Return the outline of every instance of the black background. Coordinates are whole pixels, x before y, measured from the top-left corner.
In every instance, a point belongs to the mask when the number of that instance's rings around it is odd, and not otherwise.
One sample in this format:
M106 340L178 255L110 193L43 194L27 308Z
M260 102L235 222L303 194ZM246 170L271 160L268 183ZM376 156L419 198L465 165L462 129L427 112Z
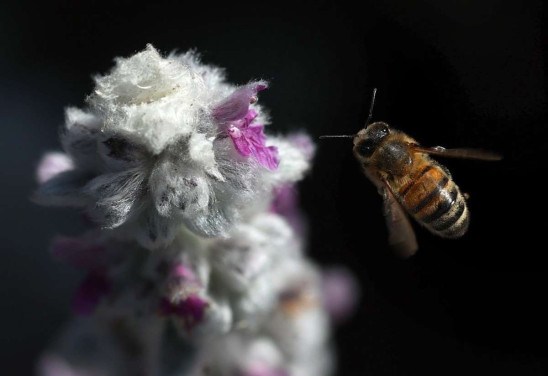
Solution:
M242 84L257 77L272 81L270 89L261 94L261 102L269 108L274 122L268 130L273 133L304 129L316 139L321 134L353 134L365 123L372 87L379 88L374 117L406 131L424 145L482 147L504 153L502 162L444 160L462 190L470 194L471 226L468 234L458 241L440 240L416 225L421 250L407 262L396 259L388 250L380 197L353 160L350 140L319 141L313 171L301 185L302 207L310 219L309 253L320 265L342 264L357 274L363 293L357 314L335 331L340 375L540 375L546 372L547 275L546 270L546 184L539 180L547 171L546 28L541 22L542 4L538 1L420 1L390 0L361 2L362 8L340 2L258 2L250 4L195 2L110 3L63 1L2 3L0 10L0 124L2 131L0 143L2 259L0 263L2 374L31 375L35 359L69 315L68 300L81 275L49 258L48 241L54 234L77 234L82 230L77 212L36 207L27 200L34 187L34 166L45 151L59 149L57 134L65 105L80 105L92 88L91 74L107 72L115 56L129 56L151 43L164 52L197 48L205 61L225 67L231 81Z

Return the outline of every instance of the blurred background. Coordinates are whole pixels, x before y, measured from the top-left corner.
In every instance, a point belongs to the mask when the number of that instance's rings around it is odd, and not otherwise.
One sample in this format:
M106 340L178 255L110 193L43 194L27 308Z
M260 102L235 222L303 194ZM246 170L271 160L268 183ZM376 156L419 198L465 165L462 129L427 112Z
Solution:
M468 234L458 241L440 240L416 225L420 251L406 262L395 258L387 246L381 199L352 156L350 139L319 141L313 171L300 186L303 209L309 218L309 254L320 266L339 264L354 272L363 290L359 308L350 320L336 328L335 337L339 361L338 375L544 375L548 370L546 346L548 308L545 303L548 278L546 262L547 201L545 183L548 121L545 73L548 42L540 1L467 1L407 0L364 1L357 5L316 1L287 4L271 2L209 4L205 2L157 1L141 4L128 1L108 3L52 0L43 3L2 1L0 8L0 122L3 133L0 143L2 261L0 265L2 375L31 375L36 357L70 315L68 302L81 274L49 258L48 243L55 234L77 235L82 229L77 212L35 206L27 199L35 187L34 168L44 152L59 149L58 130L63 121L63 108L69 105L81 106L92 89L92 74L105 73L112 65L114 56L129 56L151 43L164 53L196 47L206 62L225 67L231 82L242 84L259 77L271 81L271 87L259 98L272 114L271 134L305 130L316 140L321 134L353 134L364 125L373 87L379 88L373 120L382 120L406 132L426 146L479 147L503 152L503 162L443 160L462 190L470 194L471 226Z

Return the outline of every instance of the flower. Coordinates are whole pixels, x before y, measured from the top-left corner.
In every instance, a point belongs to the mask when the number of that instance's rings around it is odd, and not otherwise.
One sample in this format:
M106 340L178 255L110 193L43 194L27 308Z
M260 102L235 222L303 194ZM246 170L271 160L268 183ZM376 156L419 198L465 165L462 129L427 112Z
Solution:
M232 140L237 151L243 156L253 156L259 164L270 170L276 169L279 163L277 149L275 146L265 146L266 138L263 132L264 126L254 122L258 115L257 111L249 106L257 102L257 93L267 88L267 83L263 81L253 82L236 90L227 98L219 104L215 106L212 112L214 118L223 130L224 128Z
M226 374L242 376L325 376L331 372L329 313L342 315L353 307L349 279L326 278L322 296L322 277L317 267L304 255L303 222L295 189L310 167L315 147L306 134L273 137L264 132L269 121L258 101L258 95L268 84L259 80L238 87L227 82L222 70L202 63L195 52L163 56L149 44L145 50L126 58L118 58L111 72L95 77L95 87L84 109L68 108L61 140L65 154L46 154L38 169L39 188L33 199L42 204L78 207L98 225L81 237L55 237L51 251L53 256L86 273L72 300L72 307L78 316L42 360L41 370L44 375L55 373L86 375L149 374Z
M299 180L310 165L307 156L294 145L280 137L267 138L263 130L267 120L257 100L257 93L267 87L266 81L257 81L238 87L228 83L220 69L201 63L194 53L174 54L164 57L150 44L145 50L127 58L117 58L115 67L107 74L95 77L96 88L87 99L88 106L83 109L69 108L66 112L66 122L61 141L66 153L58 155L66 162L61 168L41 168L41 184L33 198L39 204L82 208L90 219L103 229L112 230L121 236L135 239L146 248L157 249L170 243L182 225L198 235L209 237L225 236L235 224L245 217L264 208L272 198L272 186Z

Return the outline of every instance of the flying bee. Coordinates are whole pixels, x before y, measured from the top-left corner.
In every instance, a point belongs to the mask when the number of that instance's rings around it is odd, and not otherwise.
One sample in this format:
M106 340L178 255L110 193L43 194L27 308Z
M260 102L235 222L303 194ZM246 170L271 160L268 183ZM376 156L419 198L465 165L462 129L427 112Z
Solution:
M430 156L450 157L491 161L500 160L501 156L493 152L477 149L447 149L439 146L433 147L420 146L417 141L401 131L390 127L387 123L379 122L370 123L377 89L374 89L368 118L363 129L354 135L321 136L320 138L337 137L353 138L353 154L362 167L365 174L375 185L383 198L383 208L389 235L389 243L401 257L408 257L414 254L418 248L415 234L408 217L412 217L432 233L445 238L458 238L465 234L469 225L469 214L465 196L454 181L448 169L434 160Z

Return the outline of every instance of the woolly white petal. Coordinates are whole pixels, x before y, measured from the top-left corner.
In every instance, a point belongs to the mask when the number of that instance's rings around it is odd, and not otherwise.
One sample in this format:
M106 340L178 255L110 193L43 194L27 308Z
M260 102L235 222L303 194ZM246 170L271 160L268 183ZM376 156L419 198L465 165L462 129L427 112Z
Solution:
M100 160L97 154L97 139L102 123L100 119L93 114L73 107L70 107L65 110L65 129L61 135L61 141L64 149L74 161L75 165L82 169L91 170L97 170L100 166Z
M218 180L224 180L224 179L217 168L213 148L213 137L207 138L205 134L199 133L193 133L189 140L189 155L191 159L197 163L201 164L206 172L214 176Z
M214 129L206 114L209 96L201 76L192 71L189 66L173 58L164 58L149 44L145 50L130 57L116 59L116 65L108 75L96 77L96 92L87 99L92 107L101 114L104 121L102 131L117 134L121 133L141 144L147 145L154 154L158 154L168 145L176 142L178 138L193 131L205 128Z
M94 204L88 211L92 218L99 223L105 228L115 228L126 222L131 212L135 207L136 202L143 191L142 183L144 178L141 169L133 169L118 173L104 174L97 177L89 182L84 188L84 192L92 197Z
M116 65L109 75L95 77L96 85L97 103L109 106L111 101L119 105L128 105L144 103L157 100L178 89L181 81L184 82L191 73L188 68L172 59L164 59L154 47L149 44L146 49L128 58L115 58Z
M255 280L263 276L285 258L299 255L296 248L297 242L294 234L286 222L280 217L274 214L265 213L257 216L250 223L237 225L226 239L219 239L212 243L211 248L212 264L218 275L222 277L226 285L238 291L244 291L251 288L250 284ZM272 285L272 281L268 282Z
M141 245L148 249L156 249L170 243L174 238L176 231L176 222L167 218L158 215L154 207L149 207L142 210L140 214L135 228L132 234Z
M185 162L167 158L158 161L151 174L149 184L154 202L156 208L161 215L167 217L175 213L181 215L186 212L192 215L197 212L203 211L209 203L211 193L208 185L202 172Z
M199 54L195 51L191 50L181 54L173 53L169 55L169 58L174 59L189 67L197 75L201 77L205 86L209 88L209 93L211 94L210 101L215 102L229 95L234 88L226 83L226 77L224 69L212 65L208 65L201 62Z
M280 162L278 168L264 178L271 181L274 186L278 186L284 183L295 182L302 179L310 167L310 158L306 151L296 146L287 139L278 137L274 138L269 138L269 144L277 147Z

